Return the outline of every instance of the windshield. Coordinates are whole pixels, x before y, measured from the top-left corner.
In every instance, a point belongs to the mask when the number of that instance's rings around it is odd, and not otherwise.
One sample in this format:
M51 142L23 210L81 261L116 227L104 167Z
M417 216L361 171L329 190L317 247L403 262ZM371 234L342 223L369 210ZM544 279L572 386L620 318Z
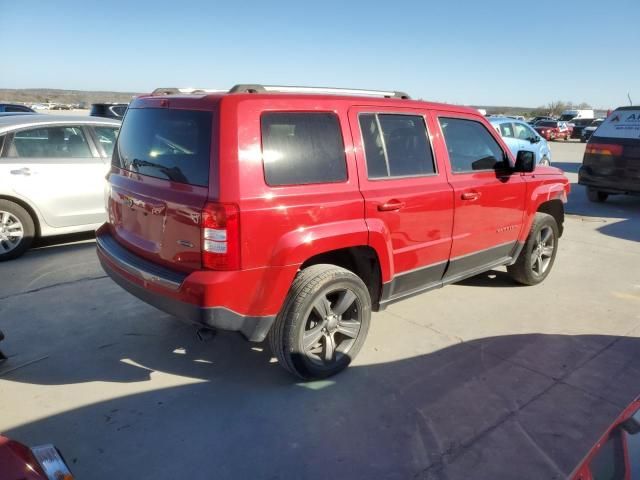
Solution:
M561 121L568 121L573 119L577 115L573 114L563 114L560 118Z
M118 140L118 146L112 160L116 166L145 175L193 185L207 186L209 173L212 112L170 109L128 109Z

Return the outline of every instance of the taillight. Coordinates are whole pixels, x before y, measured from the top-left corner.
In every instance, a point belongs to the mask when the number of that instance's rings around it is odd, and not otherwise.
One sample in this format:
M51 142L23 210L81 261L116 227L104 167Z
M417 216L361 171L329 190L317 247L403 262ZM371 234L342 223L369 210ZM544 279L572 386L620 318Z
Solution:
M216 270L235 270L240 269L240 238L239 211L238 207L232 204L214 203L207 203L203 209L201 225L202 235L202 263L205 268Z
M586 149L586 154L597 155L621 156L623 152L623 146L615 144L610 144L588 143Z

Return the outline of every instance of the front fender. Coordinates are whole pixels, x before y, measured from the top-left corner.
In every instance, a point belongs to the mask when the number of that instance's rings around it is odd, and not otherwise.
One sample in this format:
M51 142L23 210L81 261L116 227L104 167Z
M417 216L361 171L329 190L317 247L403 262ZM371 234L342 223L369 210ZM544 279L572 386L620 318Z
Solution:
M535 215L539 210L541 205L550 201L559 201L565 204L570 190L570 186L568 180L560 181L556 179L548 179L536 184L530 189L527 200L526 216L518 241L525 242L531 228Z

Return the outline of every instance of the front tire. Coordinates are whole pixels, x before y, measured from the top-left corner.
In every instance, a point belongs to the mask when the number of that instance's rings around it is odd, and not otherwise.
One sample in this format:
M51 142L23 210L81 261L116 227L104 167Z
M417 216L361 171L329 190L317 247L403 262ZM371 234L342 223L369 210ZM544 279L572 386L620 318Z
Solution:
M559 229L554 217L548 214L538 212L535 216L529 235L522 250L515 263L507 268L509 275L517 282L526 285L535 285L542 282L549 274L554 263L558 247Z
M594 189L590 187L587 187L587 197L589 201L597 203L602 203L606 201L608 197L608 194L604 192Z
M13 202L6 200L0 200L0 261L4 261L16 258L24 254L31 244L35 235L35 228L33 220L27 211L21 206Z
M272 352L283 367L294 375L306 380L329 377L345 369L355 357L364 343L369 328L371 312L371 299L366 286L358 276L343 268L332 265L320 264L311 266L299 272L269 334L269 341Z

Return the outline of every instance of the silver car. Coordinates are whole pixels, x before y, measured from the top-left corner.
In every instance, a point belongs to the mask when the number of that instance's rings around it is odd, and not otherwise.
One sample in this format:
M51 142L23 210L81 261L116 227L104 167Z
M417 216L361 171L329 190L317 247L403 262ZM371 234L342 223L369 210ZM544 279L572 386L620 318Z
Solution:
M93 230L106 220L104 204L105 175L108 171L120 121L95 117L43 115L0 116L0 261L18 257L26 251L35 237L41 237Z

